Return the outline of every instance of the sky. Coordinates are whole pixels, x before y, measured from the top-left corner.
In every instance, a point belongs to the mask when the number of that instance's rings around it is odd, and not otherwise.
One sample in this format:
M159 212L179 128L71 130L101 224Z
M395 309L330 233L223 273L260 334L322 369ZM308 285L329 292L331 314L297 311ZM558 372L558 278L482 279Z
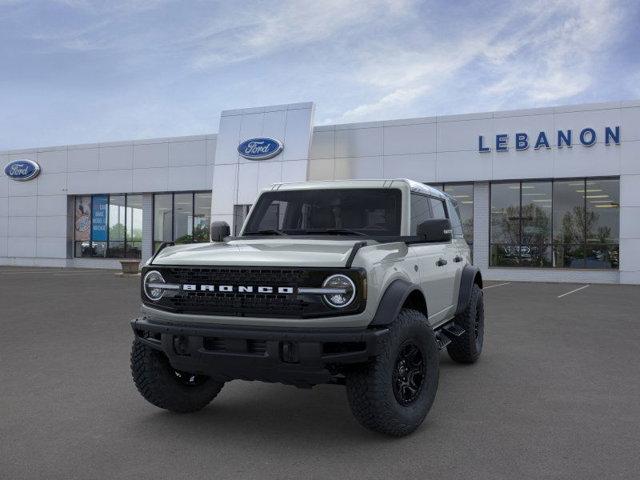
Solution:
M217 132L220 112L227 109L309 101L316 102L315 124L342 123L634 99L640 99L640 1L570 0L563 1L345 0L210 1L134 0L60 0L34 1L0 0L0 150L45 146L212 133Z

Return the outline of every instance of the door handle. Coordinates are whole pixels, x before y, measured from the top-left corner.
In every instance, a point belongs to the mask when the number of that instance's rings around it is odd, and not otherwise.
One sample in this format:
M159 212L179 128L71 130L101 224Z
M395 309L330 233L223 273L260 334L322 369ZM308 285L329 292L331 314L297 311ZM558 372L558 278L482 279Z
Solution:
M436 263L437 266L440 267L446 265L448 263L446 259L440 258Z
M456 262L457 263L462 261L463 259L463 257L462 257L458 255L454 257L454 262Z

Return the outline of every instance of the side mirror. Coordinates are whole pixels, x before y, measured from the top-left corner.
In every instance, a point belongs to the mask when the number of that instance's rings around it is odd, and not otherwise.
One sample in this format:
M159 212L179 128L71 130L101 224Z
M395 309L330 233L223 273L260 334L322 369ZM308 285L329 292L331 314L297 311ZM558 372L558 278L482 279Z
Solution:
M229 224L223 221L213 221L210 225L210 237L212 242L222 242L224 238L230 236L230 228Z
M417 227L417 235L420 240L431 242L447 242L451 240L452 236L451 223L449 219L431 219L420 223Z

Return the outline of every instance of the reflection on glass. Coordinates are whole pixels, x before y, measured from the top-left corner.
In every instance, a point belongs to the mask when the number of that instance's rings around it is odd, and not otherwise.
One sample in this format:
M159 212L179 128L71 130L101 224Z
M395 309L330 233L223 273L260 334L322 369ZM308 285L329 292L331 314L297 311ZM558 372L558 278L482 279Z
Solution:
M181 193L174 195L174 241L177 243L191 243L193 240L192 232L193 232L193 193Z
M571 180L569 181L558 181L554 182L553 191L553 219L554 243L563 244L584 244L585 234L584 180Z
M110 257L124 257L125 226L126 219L125 200L125 195L112 195L109 197L108 220L108 248L107 255Z
M557 181L527 181L519 183L496 183L491 185L491 231L490 266L503 266L514 265L540 267L605 269L619 268L619 179L576 179Z
M586 232L586 243L610 244L619 242L619 180L606 180L588 180L586 186L585 194L587 215Z
M521 220L520 261L520 265L542 267L551 265L551 246L552 220L551 216L552 208L552 182L523 182L521 186L521 210L520 214Z
M194 193L194 214L193 237L193 242L209 242L209 227L211 220L210 216L211 208L211 193Z
M127 213L126 240L126 255L130 258L141 258L142 240L142 218L143 214L142 195L127 195L126 202Z
M154 197L154 250L155 252L162 242L168 242L173 240L172 227L172 194L156 194Z

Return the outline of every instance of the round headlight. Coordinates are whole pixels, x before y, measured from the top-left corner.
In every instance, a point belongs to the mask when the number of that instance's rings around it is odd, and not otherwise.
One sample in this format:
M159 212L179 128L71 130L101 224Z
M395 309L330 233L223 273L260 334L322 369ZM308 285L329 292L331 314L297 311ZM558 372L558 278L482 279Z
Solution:
M145 294L149 299L153 301L157 301L161 299L164 293L164 289L159 286L166 283L160 272L153 270L147 273L144 277L143 282L143 287Z
M335 274L326 279L323 284L323 288L329 290L333 290L333 292L324 294L323 297L326 303L335 308L343 308L351 304L355 298L356 292L355 284L353 282L348 276L340 274Z

